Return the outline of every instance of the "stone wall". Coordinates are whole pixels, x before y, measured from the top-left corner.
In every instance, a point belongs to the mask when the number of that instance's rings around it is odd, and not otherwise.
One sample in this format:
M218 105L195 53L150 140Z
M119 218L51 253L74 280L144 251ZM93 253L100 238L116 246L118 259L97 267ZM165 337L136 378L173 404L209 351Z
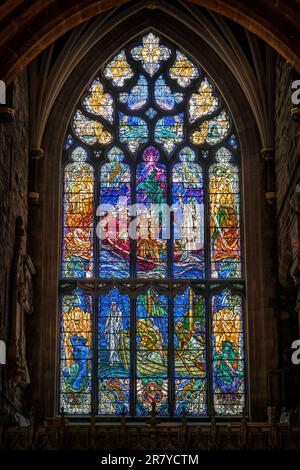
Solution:
M300 123L291 118L291 85L293 77L292 70L286 62L282 59L278 58L276 66L275 110L275 132L276 164L277 204L278 243L279 279L282 284L288 286L291 280L289 273L289 268L288 261L291 260L291 249L289 232L292 213L289 202L297 183L300 183L300 169L299 165L300 151Z
M298 336L298 330L297 317L295 312L296 298L295 286L290 271L293 261L290 236L291 223L294 215L290 205L290 200L296 188L296 184L300 182L300 167L299 163L300 151L300 122L291 119L291 82L295 77L291 68L282 58L278 57L276 65L275 108L275 145L277 200L276 208L277 230L278 264L278 277L280 288L280 315L279 322L281 358L281 365L285 374L286 401L288 405L295 406L300 400L300 366L293 365L291 361L291 344Z
M15 118L12 122L0 124L0 287L0 339L7 341L7 337L9 326L11 295L10 289L11 273L11 268L13 260L16 228L16 220L18 216L22 217L24 222L25 232L27 227L27 204L28 182L28 137L29 133L28 106L27 77L26 73L22 73L13 85L12 96L12 103L10 103L15 110Z

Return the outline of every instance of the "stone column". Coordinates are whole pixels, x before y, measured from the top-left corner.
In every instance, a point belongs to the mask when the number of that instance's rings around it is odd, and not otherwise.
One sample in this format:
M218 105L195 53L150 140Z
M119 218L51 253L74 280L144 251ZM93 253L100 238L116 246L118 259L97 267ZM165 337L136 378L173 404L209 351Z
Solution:
M291 275L295 283L297 290L297 296L296 305L295 309L298 317L298 322L299 338L300 336L300 184L297 184L295 191L290 200L290 205L292 209L293 213L292 219L290 227L290 235L292 251L293 261L291 269Z

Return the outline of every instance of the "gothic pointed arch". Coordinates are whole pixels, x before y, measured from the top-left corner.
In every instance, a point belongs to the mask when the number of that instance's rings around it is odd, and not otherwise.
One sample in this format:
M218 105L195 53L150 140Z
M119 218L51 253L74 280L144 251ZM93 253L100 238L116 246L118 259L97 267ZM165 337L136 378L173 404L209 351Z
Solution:
M163 35L149 28L129 42L104 63L87 87L72 114L65 140L63 156L64 177L62 202L63 210L60 294L60 336L57 411L63 409L68 415L143 416L154 410L162 416L178 416L182 413L193 416L240 416L247 407L244 314L244 270L242 254L242 227L240 173L240 149L236 130L228 108L216 86L197 62ZM124 282L132 293L127 296L123 289ZM140 293L132 294L138 283Z
M99 183L107 165L117 165L113 154L124 156L120 163L130 168L130 178L125 178L123 187L126 197L136 196L137 172L132 168L145 163L145 151L152 146L159 155L158 164L166 167L166 178L168 202L179 202L176 193L172 193L171 186L184 185L186 179L177 171L179 165L198 168L194 187L200 194L202 189L208 198L207 188L201 188L209 179L209 166L218 165L217 156L214 162L201 155L201 162L193 160L193 151L197 156L206 149L191 140L201 138L201 123L208 121L207 116L193 120L193 116L188 116L193 134L189 140L185 141L186 127L183 126L184 140L176 143L177 148L170 150L157 131L155 140L155 128L162 128L162 116L152 117L159 126L154 126L152 142L139 142L139 149L135 150L125 133L122 138L128 141L115 142L115 124L110 122L109 112L111 100L108 95L113 96L118 91L118 100L124 116L134 116L148 123L156 108L145 103L145 96L140 100L141 109L131 110L128 105L134 102L135 91L139 84L143 85L145 79L136 80L132 77L119 89L112 84L105 89L106 98L95 114L87 112L89 90L99 77L103 87L109 79L101 75L101 71L124 49L142 47L142 37L151 31L162 40L164 46L185 55L191 63L195 65L207 79L220 98L215 111L208 116L213 119L219 115L223 106L236 133L236 141L239 145L238 160L229 162L234 176L234 167L238 168L240 179L240 189L246 216L240 235L242 258L248 260L243 271L244 281L236 283L237 289L231 292L231 298L242 295L240 306L243 311L243 328L251 349L255 348L256 356L245 353L246 373L249 378L249 413L253 407L256 417L264 416L268 393L268 368L274 367L275 361L272 351L265 351L261 337L269 336L270 330L264 326L268 320L265 307L269 301L265 287L268 282L267 267L262 256L252 257L253 252L267 254L270 247L264 238L255 236L263 229L265 222L263 202L264 196L260 185L252 185L261 178L261 169L258 132L251 109L235 78L217 54L191 32L175 21L166 23L162 32L160 22L152 18L144 18L137 24L120 24L117 35L110 33L110 42L106 35L86 54L63 86L50 114L43 136L42 145L45 150L45 159L40 178L44 189L41 193L41 206L36 212L34 226L41 227L41 242L36 251L37 263L43 263L43 276L38 279L40 294L35 297L36 308L44 315L39 324L34 348L42 347L47 349L47 354L40 356L39 365L34 372L35 394L41 393L44 397L43 402L39 402L40 412L50 416L59 412L59 387L54 388L53 383L59 384L59 378L54 366L58 352L57 320L61 313L61 302L57 295L58 283L62 294L78 290L91 297L93 302L93 321L97 322L99 295L107 294L114 288L130 298L130 315L134 315L138 295L145 295L150 290L156 291L158 295L166 295L173 309L176 295L182 295L190 286L195 296L206 293L204 285L211 273L205 272L203 286L196 289L191 278L183 279L170 274L169 250L175 246L174 233L171 240L167 242L167 261L166 278L144 280L136 277L136 268L131 259L124 262L124 266L129 264L129 277L116 279L103 278L99 273L85 280L81 278L62 279L57 264L53 261L61 256L61 230L57 222L62 208L62 188L61 184L64 167L73 162L71 155L74 148L65 148L69 135L74 134L73 125L80 122L82 116L96 123L91 128L97 129L93 138L112 139L108 144L96 143L97 149L78 138L78 146L85 149L87 156L85 163L93 168L95 179ZM184 88L174 79L166 78L165 82L175 97L173 110L185 105L180 99L180 93L185 93ZM126 56L127 62L139 67L140 75L161 85L159 70L152 78L139 61ZM129 414L136 414L137 394L136 378L131 375L129 379L131 384ZM172 404L171 410L175 414L175 371L174 366L168 388L168 403ZM227 282L216 278L210 280L216 286L214 294L220 299L223 292L225 300L230 298L224 286ZM95 183L97 202L115 187L113 181L111 188ZM209 394L207 413L211 413L213 398L211 394L213 371L209 370ZM93 390L97 388L97 366L91 364ZM93 413L99 412L97 395L93 391L91 405ZM100 249L96 239L95 252L95 269L99 269ZM199 257L196 271L197 279L203 271L203 260ZM213 308L212 297L207 296L206 303L211 313ZM182 266L179 259L174 259L173 272ZM182 114L164 110L165 115L173 117ZM228 145L221 142L213 148L217 151ZM207 210L217 197L212 192ZM63 152L63 164L60 179L58 173ZM152 97L162 104L160 92ZM258 367L257 354L264 363L264 367ZM137 339L131 330L131 337L135 339L131 351L135 348ZM191 84L191 94L197 94L197 90ZM210 259L205 259L206 270L210 265ZM130 374L137 370L133 351L134 367ZM169 65L176 59L174 55L169 58ZM213 364L211 356L208 363L211 370ZM106 111L102 108L104 101L108 104ZM174 326L171 320L170 325L170 336ZM244 290L247 284L247 295L244 299ZM210 235L206 230L204 234L207 240ZM208 316L206 321L211 322L213 318ZM230 150L234 155L234 148L231 144ZM92 331L98 331L95 323ZM218 158L225 154L223 149ZM188 100L193 104L198 100ZM255 271L255 280L251 275ZM249 321L251 326L247 332Z

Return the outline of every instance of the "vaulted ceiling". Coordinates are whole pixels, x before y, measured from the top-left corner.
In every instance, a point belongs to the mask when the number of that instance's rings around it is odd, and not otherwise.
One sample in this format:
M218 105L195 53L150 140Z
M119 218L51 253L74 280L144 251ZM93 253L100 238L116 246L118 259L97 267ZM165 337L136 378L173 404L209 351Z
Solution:
M134 4L142 4L150 9L166 6L166 1L103 0L6 0L0 7L0 77L9 83L19 74L22 69L40 53L66 32L107 10L120 7L123 3ZM185 4L196 4L207 8L234 21L254 33L275 49L280 54L300 73L300 0L290 0L286 1L276 0L191 0Z

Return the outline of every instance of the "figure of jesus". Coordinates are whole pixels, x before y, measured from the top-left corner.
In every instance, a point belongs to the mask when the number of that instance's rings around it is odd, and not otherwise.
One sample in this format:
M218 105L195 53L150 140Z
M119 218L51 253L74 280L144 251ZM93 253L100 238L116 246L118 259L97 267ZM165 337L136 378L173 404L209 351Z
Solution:
M110 312L108 313L104 332L106 337L108 354L109 354L109 362L112 366L115 364L120 362L119 354L118 350L122 327L122 313L116 302L111 302Z
M189 198L188 203L184 205L182 197L178 191L179 203L181 207L182 211L182 252L181 261L189 261L190 257L190 252L199 249L199 223L197 211L197 203L194 198Z

